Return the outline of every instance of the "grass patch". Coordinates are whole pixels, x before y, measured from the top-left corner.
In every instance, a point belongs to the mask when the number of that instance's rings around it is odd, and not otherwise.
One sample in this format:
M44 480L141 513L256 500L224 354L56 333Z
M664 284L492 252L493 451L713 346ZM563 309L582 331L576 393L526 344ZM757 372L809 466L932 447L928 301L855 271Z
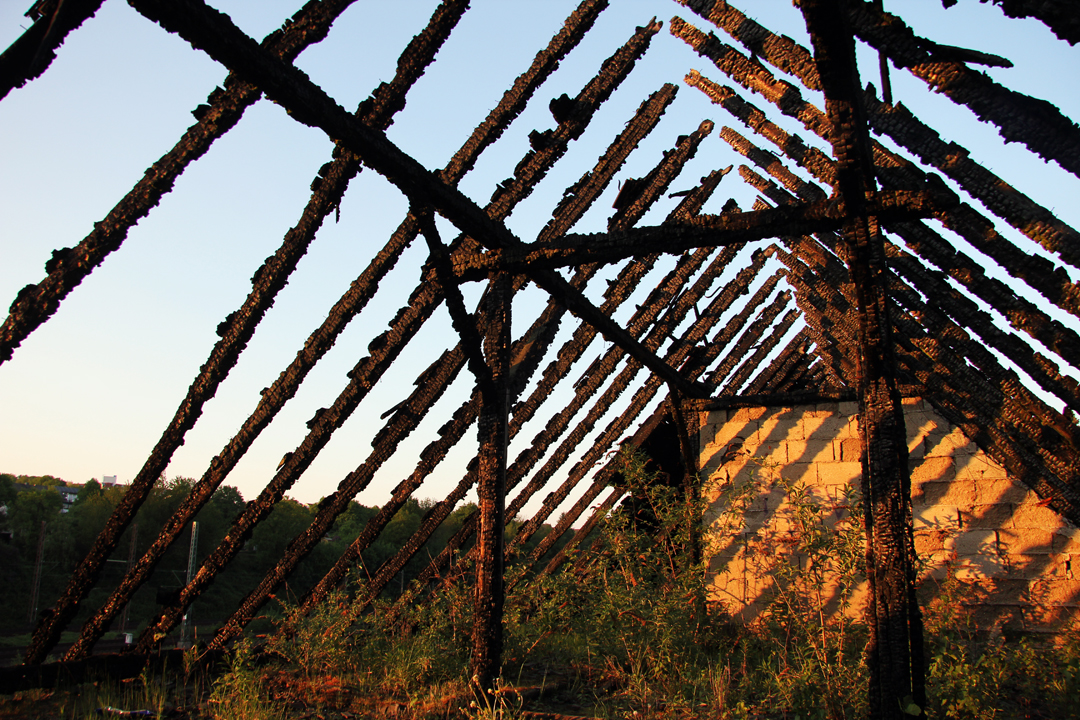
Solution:
M705 566L687 562L690 533L703 509L687 505L674 490L653 483L640 457L624 455L623 481L634 500L610 515L591 545L575 553L556 575L525 578L523 568L512 568L506 607L503 675L492 693L477 696L470 689L468 664L472 619L471 577L461 565L431 601L400 611L382 601L357 618L349 593L336 592L311 615L264 637L237 642L213 681L195 671L194 652L182 668L120 684L97 683L55 692L36 691L0 700L0 717L100 718L99 708L146 709L154 717L294 719L300 718L460 718L509 720L525 711L606 718L746 719L865 718L867 673L863 660L867 632L857 613L844 612L862 578L863 538L856 498L849 498L848 521L836 522L797 483L784 485L792 534L784 549L752 556L774 579L765 607L752 623L741 624L705 600ZM964 585L950 579L925 617L929 718L1052 718L1073 716L1080 691L1080 627L1051 640L987 638L958 610ZM734 486L722 489L733 521L760 487ZM763 472L754 483L772 482ZM287 616L293 607L274 608Z

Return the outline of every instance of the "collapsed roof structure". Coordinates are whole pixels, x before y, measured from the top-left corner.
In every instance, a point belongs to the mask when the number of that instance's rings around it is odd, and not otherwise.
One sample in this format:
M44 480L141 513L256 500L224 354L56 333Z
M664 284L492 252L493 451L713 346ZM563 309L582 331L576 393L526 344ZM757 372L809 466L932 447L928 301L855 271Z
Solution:
M813 47L773 33L723 0L681 0L667 30L714 66L684 79L760 139L728 126L718 135L747 160L736 174L762 195L750 210L730 202L716 215L701 210L730 168L716 167L685 193L660 225L639 225L716 127L708 120L678 139L648 174L622 182L604 233L573 233L573 228L672 103L677 86L669 84L646 98L590 171L565 190L546 225L525 243L504 221L583 132L663 27L656 21L640 26L573 98L564 93L548 103L557 126L529 133L530 148L482 207L456 185L515 118L609 3L584 0L443 169L427 168L387 139L386 130L470 3L445 0L400 56L395 74L350 114L292 64L302 49L321 41L352 0L312 0L260 43L200 0L129 0L138 11L224 65L232 74L193 113L198 121L82 241L53 253L45 278L21 290L0 330L0 363L7 360L171 189L182 172L264 95L335 142L333 157L319 170L301 218L253 277L247 299L218 326L216 345L92 550L35 631L24 664L42 664L96 581L124 531L248 343L315 236L363 166L382 174L408 199L410 211L213 460L170 522L85 624L65 660L85 658L127 601L351 321L361 313L406 247L422 237L428 256L412 296L354 366L336 400L309 419L308 432L171 605L148 625L133 652L153 651L395 362L407 362L409 342L444 302L460 340L418 376L410 395L386 414L368 455L320 505L317 516L209 643L219 649L235 638L466 367L476 382L471 396L451 413L366 529L302 603L302 612L325 597L442 460L477 424L481 450L455 488L433 507L406 548L375 572L363 592L373 599L474 486L480 508L420 579L430 581L474 534L478 597L474 665L484 682L498 674L503 557L526 541L573 492L577 499L531 556L534 563L567 531L581 537L620 499L604 456L625 434L640 445L666 417L675 423L688 474L694 474L696 410L721 402L775 404L830 396L859 398L872 587L871 707L876 717L893 713L894 698L922 697L920 622L913 591L914 555L901 395L920 395L1063 516L1080 525L1080 387L1069 373L1080 367L1080 334L1045 310L1051 305L1080 317L1080 290L1058 263L1027 251L994 230L1004 222L1074 269L1080 267L1078 233L890 98L888 61L1043 158L1080 175L1080 128L1051 104L1005 88L971 66L1008 62L995 55L936 44L917 36L878 0L800 0ZM2 96L46 71L58 46L102 5L103 0L39 0L29 11L35 23L0 58ZM1069 44L1080 40L1080 18L1061 2L1002 2L1009 16L1037 17ZM536 431L528 424L598 336L613 344L574 380L572 399ZM550 298L519 337L511 336L511 299L531 282ZM883 97L860 81L855 62L856 41L880 53ZM632 312L623 306L664 254L678 259ZM1027 287L1018 293L940 232L941 225ZM550 494L504 549L501 528L544 490ZM470 312L460 287L467 282L488 283L478 306ZM777 124L778 115L794 118L814 137L804 139ZM555 341L569 314L581 320L567 342ZM450 221L461 235L442 238L435 216ZM800 88L825 93L824 108L805 100ZM528 444L516 457L507 456L510 437ZM606 282L599 304L587 291ZM616 404L620 409L605 427L597 425Z

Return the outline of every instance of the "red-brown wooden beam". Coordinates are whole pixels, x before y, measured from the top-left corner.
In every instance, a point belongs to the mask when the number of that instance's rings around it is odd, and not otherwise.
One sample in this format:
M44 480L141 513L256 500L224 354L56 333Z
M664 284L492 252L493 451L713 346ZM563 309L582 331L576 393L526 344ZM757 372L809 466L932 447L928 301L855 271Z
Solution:
M851 216L844 226L847 262L854 286L857 316L857 374L860 403L860 434L863 446L863 489L867 535L867 568L870 590L868 617L870 636L867 661L870 669L869 717L900 719L913 713L921 716L925 698L921 618L914 591L915 565L908 460L903 410L897 383L883 241L867 199L875 187L872 150L856 64L854 39L848 19L848 0L803 0L801 5L814 48L814 55L825 96L836 169L838 193Z

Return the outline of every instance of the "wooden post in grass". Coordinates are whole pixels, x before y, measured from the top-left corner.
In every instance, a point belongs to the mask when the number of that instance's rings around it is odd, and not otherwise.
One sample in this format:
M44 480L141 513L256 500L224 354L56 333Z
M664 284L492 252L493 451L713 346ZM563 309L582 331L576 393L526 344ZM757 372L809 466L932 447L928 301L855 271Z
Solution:
M870 672L869 709L871 718L900 718L923 715L925 696L921 617L914 591L915 569L909 470L903 410L897 386L883 240L876 217L870 214L869 194L877 190L870 139L856 62L854 38L848 18L848 0L802 0L801 6L811 38L831 127L829 136L836 160L836 186L845 213L843 253L855 288L858 332L856 348L862 458L862 480L867 538L867 571L870 593L867 616L870 634L867 660Z

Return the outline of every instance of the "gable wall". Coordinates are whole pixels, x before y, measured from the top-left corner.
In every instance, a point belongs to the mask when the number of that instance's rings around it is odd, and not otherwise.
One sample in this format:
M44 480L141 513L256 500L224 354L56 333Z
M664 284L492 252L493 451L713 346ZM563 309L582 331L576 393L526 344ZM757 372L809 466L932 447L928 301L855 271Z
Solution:
M753 621L792 584L792 573L777 570L779 562L800 570L802 579L826 561L799 550L796 535L807 536L806 528L829 528L832 533L855 527L851 513L861 475L856 402L843 402L781 408L748 408L703 412L699 434L700 466L707 482L706 545L710 560L710 596L742 621ZM954 595L982 628L1002 627L1034 631L1057 630L1080 609L1080 532L1048 508L931 408L930 404L917 399L905 399L911 471L916 552L923 563L919 588L923 605L942 597L943 584L950 580ZM866 583L862 580L846 606L837 590L835 562L844 556L844 548L831 548L830 580L820 587L830 612L862 613ZM860 537L846 547L860 556L864 550ZM813 522L806 524L809 509L815 512Z

